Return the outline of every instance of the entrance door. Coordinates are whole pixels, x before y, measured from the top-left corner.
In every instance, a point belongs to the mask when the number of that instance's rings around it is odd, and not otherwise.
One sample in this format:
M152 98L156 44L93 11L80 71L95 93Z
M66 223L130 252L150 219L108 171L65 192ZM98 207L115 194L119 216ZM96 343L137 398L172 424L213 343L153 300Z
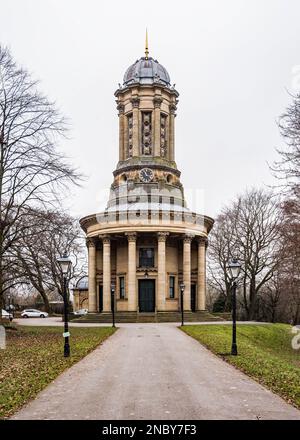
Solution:
M103 286L101 285L99 285L99 312L102 312L103 308Z
M143 313L144 312L154 312L155 310L155 280L150 280L146 279L148 280L139 280L139 311Z
M191 286L191 311L194 312L196 311L196 286L197 285L193 284Z

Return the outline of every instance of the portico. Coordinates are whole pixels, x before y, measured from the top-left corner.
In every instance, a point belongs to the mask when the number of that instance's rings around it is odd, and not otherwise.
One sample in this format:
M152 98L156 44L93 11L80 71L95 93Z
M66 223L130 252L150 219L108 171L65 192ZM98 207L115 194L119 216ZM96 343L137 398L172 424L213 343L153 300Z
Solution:
M100 234L87 240L89 263L88 283L90 287L88 295L89 301L89 311L95 313L111 311L111 283L116 284L115 307L117 311L140 312L140 295L141 287L140 280L153 280L155 298L153 311L178 311L180 307L179 294L179 283L183 281L187 287L185 291L184 310L190 311L192 302L190 285L196 286L195 297L196 310L205 310L205 270L206 238L189 234L181 234L162 231L155 232L131 232L104 234Z

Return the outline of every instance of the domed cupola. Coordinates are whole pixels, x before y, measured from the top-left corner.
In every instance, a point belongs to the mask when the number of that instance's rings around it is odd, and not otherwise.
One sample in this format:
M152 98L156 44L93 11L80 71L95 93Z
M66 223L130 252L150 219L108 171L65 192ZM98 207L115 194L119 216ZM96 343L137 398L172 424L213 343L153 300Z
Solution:
M156 60L151 57L142 57L128 68L124 76L123 85L126 86L133 84L144 84L142 85L151 84L160 84L165 86L170 87L170 77L166 69Z
M165 67L161 65L158 61L149 56L148 41L148 35L146 30L145 56L142 57L129 67L125 73L123 80L123 85L124 87L132 85L154 85L156 84L165 86L170 87L170 77Z

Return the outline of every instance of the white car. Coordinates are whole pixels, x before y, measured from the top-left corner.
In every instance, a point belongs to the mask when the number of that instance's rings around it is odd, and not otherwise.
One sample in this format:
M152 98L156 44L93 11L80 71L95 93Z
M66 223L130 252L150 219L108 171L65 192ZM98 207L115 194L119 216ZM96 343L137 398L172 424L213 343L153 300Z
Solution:
M88 311L87 309L80 309L76 311L74 311L74 315L81 315L79 316L85 315L89 312Z
M35 317L44 318L48 317L48 313L46 312L41 311L36 309L26 309L22 311L21 316L21 317L26 318L30 318Z
M5 310L3 308L2 310L2 318L7 319L12 319L13 317L13 315Z

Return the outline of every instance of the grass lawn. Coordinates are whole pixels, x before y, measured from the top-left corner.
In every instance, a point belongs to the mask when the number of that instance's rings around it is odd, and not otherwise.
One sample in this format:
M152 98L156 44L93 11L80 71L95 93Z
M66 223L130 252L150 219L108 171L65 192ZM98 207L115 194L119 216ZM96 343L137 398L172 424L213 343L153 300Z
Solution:
M295 335L291 333L292 326L284 324L269 324L267 325L243 325L237 326L237 334L238 356L230 356L232 327L229 325L191 325L184 326L183 330L189 335L193 337L220 357L241 370L300 409L300 350L293 350L291 344L292 339Z
M63 358L63 339L62 335L63 331L63 327L18 327L17 330L7 330L7 348L0 351L0 418L2 419L11 415L25 403L29 400L33 398L62 372L81 359L94 349L115 331L110 327L76 328L72 327L70 330L71 335L70 339L71 353L70 358Z

